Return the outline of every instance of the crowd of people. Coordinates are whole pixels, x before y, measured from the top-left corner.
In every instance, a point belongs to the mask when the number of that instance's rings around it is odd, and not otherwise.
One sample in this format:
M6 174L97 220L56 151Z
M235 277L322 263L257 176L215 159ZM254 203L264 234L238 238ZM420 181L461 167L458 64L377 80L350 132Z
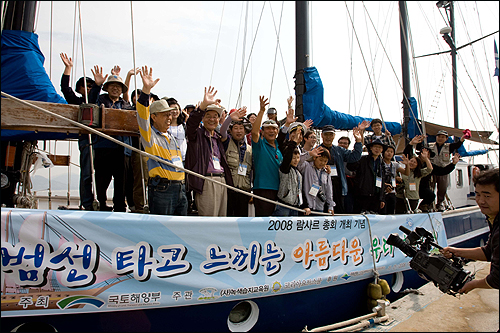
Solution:
M293 97L288 98L288 108L285 119L278 120L276 111L264 96L259 97L260 107L257 113L247 113L247 107L226 111L214 87L206 88L201 102L196 105L188 104L183 109L175 98L159 97L152 92L160 78L154 78L152 69L146 66L128 71L124 82L120 76L120 67L116 65L108 76L98 65L92 69L93 78L80 78L74 90L82 96L77 96L68 83L73 62L62 52L60 56L66 67L61 80L61 90L69 104L91 103L108 108L136 110L140 137L112 136L120 141L147 152L155 157L147 157L99 136L81 135L79 141L81 173L80 178L81 209L124 212L128 209L132 212L172 215L185 215L195 212L201 216L249 216L249 204L254 204L255 216L292 216L322 213L335 214L357 214L361 213L396 214L437 210L443 211L449 173L453 171L460 157L456 152L467 137L467 132L458 142L448 143L447 131L439 131L435 143L424 144L424 136L416 135L405 148L399 162L395 160L396 146L390 132L383 132L384 124L380 119L364 121L352 129L354 144L350 150L351 138L343 136L334 144L336 129L331 124L313 131L311 120L298 122L293 109ZM141 75L142 88L129 92L130 78L134 75ZM113 207L107 205L106 191L114 178ZM99 205L93 205L92 165L95 173L96 196ZM144 197L143 180L147 187L147 198ZM204 177L184 172L183 168L192 171ZM217 183L231 185L233 190ZM252 193L258 197L253 198L244 193ZM373 133L364 133L370 126ZM434 190L437 184L437 204ZM317 140L321 131L321 145Z

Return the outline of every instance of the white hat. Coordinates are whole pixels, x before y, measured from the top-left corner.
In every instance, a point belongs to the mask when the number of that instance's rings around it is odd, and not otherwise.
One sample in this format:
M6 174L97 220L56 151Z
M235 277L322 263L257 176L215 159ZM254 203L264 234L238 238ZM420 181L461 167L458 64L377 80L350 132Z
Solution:
M154 101L151 105L149 109L151 115L157 113L171 111L176 109L176 107L169 107L168 103L165 100L161 99L157 101Z

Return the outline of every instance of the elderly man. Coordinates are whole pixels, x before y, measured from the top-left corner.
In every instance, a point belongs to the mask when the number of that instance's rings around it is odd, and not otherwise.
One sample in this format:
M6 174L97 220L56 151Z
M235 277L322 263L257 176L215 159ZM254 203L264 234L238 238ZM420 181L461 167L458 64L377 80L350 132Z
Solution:
M465 284L459 293L467 293L476 288L492 288L499 289L499 168L482 171L472 179L475 186L476 202L481 210L486 216L490 230L490 236L485 246L473 248L462 248L446 247L440 251L449 259L453 255L474 260L488 261L491 262L490 270L490 274L483 279L473 280Z
M255 170L253 191L256 195L264 197L271 200L276 201L280 184L279 175L279 168L283 159L282 154L278 147L277 137L279 128L275 120L266 120L262 125L262 135L260 129L265 108L268 104L268 99L260 95L260 110L252 126L252 145L254 166ZM271 216L275 209L275 204L255 198L254 200L256 216Z
M321 136L323 141L321 146L327 149L331 155L328 163L331 169L330 177L331 176L333 191L333 200L336 204L335 209L336 214L352 213L345 210L345 198L348 193L348 187L346 177L346 168L344 162L349 163L357 162L361 158L362 148L362 130L358 127L353 128L353 134L355 138L355 142L353 150L349 150L342 147L333 145L333 141L335 137L335 128L331 125L327 125L323 127Z
M186 157L186 167L190 170L222 183L233 186L231 172L227 162L223 145L220 136L215 130L218 127L221 115L224 109L220 104L220 100L215 98L216 92L214 87L205 88L205 92L203 100L197 109L190 113L186 126L186 134L188 142ZM227 216L227 188L217 184L192 175L188 175L188 180L189 188L195 192L195 203L198 209L198 215L203 216ZM204 123L200 127L200 122Z
M131 154L131 150L99 136L93 135L92 143L94 151L94 163L97 198L101 211L126 212L125 195L125 169ZM91 70L94 76L95 85L92 88L89 94L89 103L94 103L99 106L104 105L105 108L124 109L132 109L131 105L120 97L128 88L119 76L115 75L107 76L103 76L102 67L94 66L94 70ZM114 179L113 208L106 206L107 196L107 190L112 178ZM114 136L112 137L131 146L131 140L130 136ZM103 84L102 89L108 93L99 95Z
M181 152L178 144L174 137L168 133L168 129L172 120L173 107L169 107L166 101L162 100L154 101L150 106L150 91L160 79L153 80L151 67L148 72L148 67L144 66L140 72L143 83L142 91L137 101L137 118L141 136L141 140L146 152L170 163L176 166L183 167ZM164 164L150 158L147 163L149 179L148 184L148 196L150 208L150 213L164 215L179 215L183 216L187 215L187 203L184 172L172 166Z
M430 151L434 153L434 157L430 159L432 163L440 167L445 167L451 163L450 158L454 151L464 144L463 143L466 137L462 136L458 142L451 143L447 143L448 137L448 133L444 130L439 130L436 136L436 142L430 143L429 144ZM445 208L443 204L447 190L449 179L449 174L444 175L436 175L435 179L437 186L437 198L436 207L438 211L444 211ZM421 143L417 146L417 150L421 150Z
M221 132L222 141L225 149L226 158L232 175L233 182L235 187L246 192L250 192L251 186L252 154L252 147L246 141L245 137L250 128L243 122L247 120L243 118L246 113L246 106L239 110L233 109L222 125ZM228 197L227 212L227 216L248 216L248 205L250 197L239 192L229 190ZM227 132L228 127L230 132L229 136Z

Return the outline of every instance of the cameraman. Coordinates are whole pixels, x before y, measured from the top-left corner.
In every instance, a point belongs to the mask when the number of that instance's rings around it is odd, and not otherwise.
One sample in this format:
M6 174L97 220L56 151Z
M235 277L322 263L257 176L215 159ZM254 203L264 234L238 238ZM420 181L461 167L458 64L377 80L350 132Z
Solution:
M446 258L451 258L452 254L461 257L474 260L491 261L490 273L485 279L473 280L465 284L459 292L467 294L470 291L476 288L492 288L499 289L499 189L499 168L495 169L487 170L481 172L473 178L475 187L476 201L482 213L485 214L490 228L490 235L486 245L482 247L463 249L451 247L446 247L440 251Z

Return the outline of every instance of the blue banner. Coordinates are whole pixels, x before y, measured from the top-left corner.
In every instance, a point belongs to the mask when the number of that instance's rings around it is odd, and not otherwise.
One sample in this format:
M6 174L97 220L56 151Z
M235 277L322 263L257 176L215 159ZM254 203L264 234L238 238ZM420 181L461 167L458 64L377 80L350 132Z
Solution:
M441 246L447 245L441 213L385 216L377 215L357 216L259 218L182 217L118 213L73 211L49 211L1 208L2 242L2 316L18 316L128 310L132 308L149 308L168 307L262 297L346 284L355 281L373 279L374 262L380 276L409 269L409 259L401 251L386 244L387 237L393 232L406 237L398 228L402 225L411 230L420 225L433 233Z

